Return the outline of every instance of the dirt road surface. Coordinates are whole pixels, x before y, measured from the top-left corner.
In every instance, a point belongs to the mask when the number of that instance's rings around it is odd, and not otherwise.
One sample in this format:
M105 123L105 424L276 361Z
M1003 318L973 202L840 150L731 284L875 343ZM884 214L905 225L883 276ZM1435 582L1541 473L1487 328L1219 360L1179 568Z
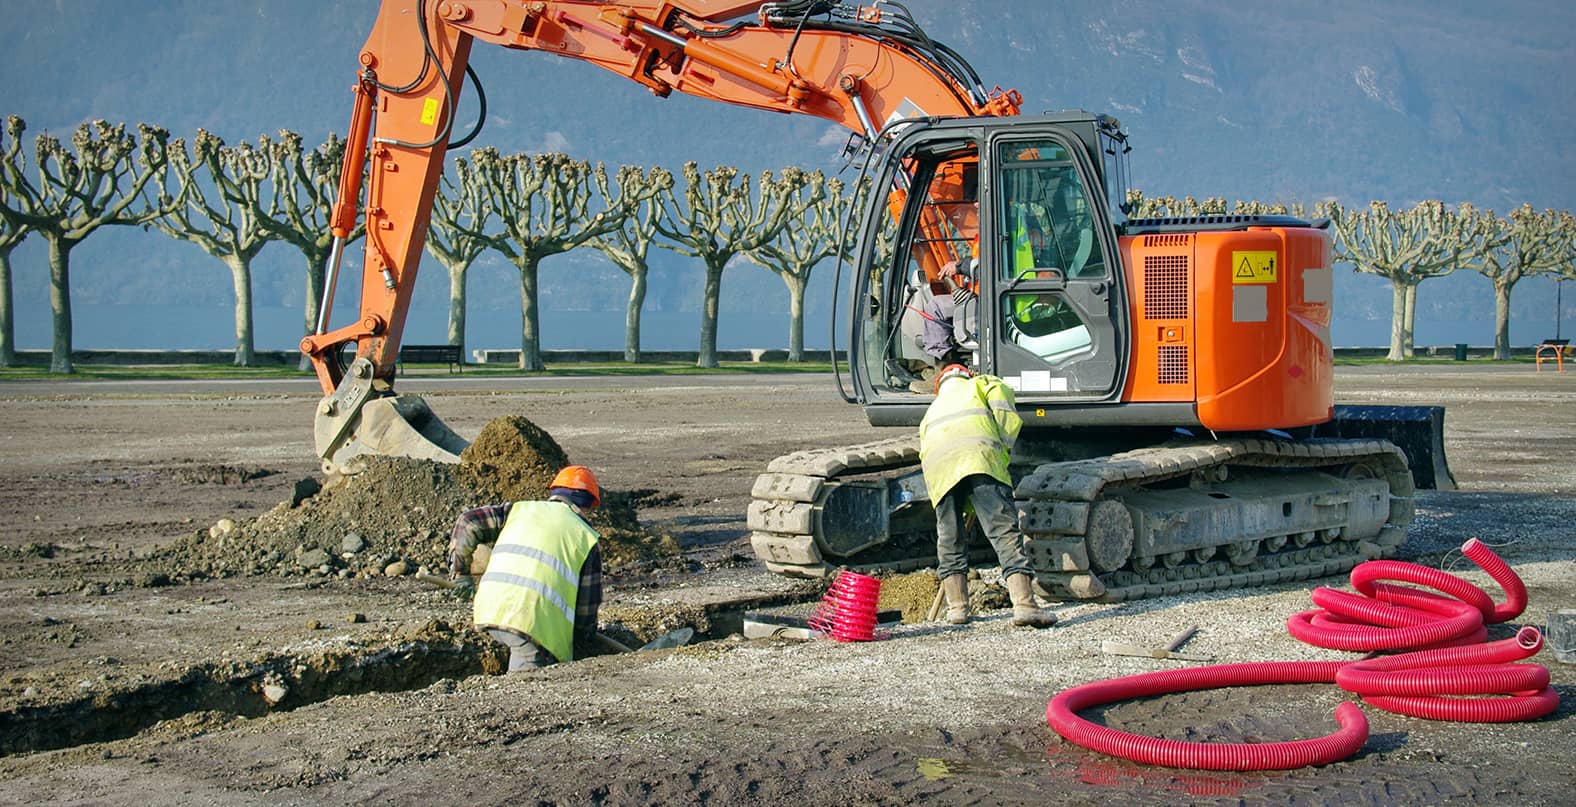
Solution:
M523 675L497 676L498 649L468 629L468 606L405 575L375 575L381 556L356 575L314 574L280 558L279 572L184 582L164 576L149 559L226 519L244 524L290 502L300 480L316 477L309 432L316 395L310 382L0 382L0 803L124 804L509 803L616 804L1073 804L1106 803L1567 804L1576 782L1576 668L1542 652L1563 705L1537 723L1473 724L1417 720L1366 707L1372 735L1356 757L1323 767L1263 773L1201 773L1129 763L1067 744L1044 725L1045 701L1066 686L1182 664L1100 654L1102 639L1157 646L1186 625L1200 626L1186 650L1225 662L1355 658L1298 643L1283 627L1289 615L1309 607L1310 582L1113 605L1058 605L1061 624L1043 633L1012 628L1001 610L961 628L905 624L877 643L753 640L730 636L742 608L814 598L815 587L765 574L751 555L743 520L753 480L771 458L797 448L887 437L837 398L827 377L786 375L653 378L468 379L418 375L403 381L468 438L498 415L521 414L548 430L574 461L596 468L606 489L637 492L642 523L679 540L684 556L610 576L603 621L640 640L688 624L708 639L686 648L596 657ZM1447 448L1460 491L1424 493L1404 558L1450 570L1497 591L1455 548L1474 535L1494 547L1528 583L1531 606L1513 625L1538 624L1576 599L1576 376L1509 366L1342 367L1336 379L1340 402L1446 405ZM1207 691L1118 704L1088 713L1104 723L1175 739L1260 742L1329 734L1341 692L1330 684Z

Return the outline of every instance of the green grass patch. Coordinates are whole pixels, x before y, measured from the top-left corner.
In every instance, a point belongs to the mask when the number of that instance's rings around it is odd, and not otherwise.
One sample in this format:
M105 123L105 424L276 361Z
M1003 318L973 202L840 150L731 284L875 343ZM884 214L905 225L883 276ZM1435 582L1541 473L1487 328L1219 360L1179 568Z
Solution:
M732 374L830 373L830 362L774 362L722 362L718 368L700 368L689 362L656 362L631 364L622 362L592 363L552 363L544 371L526 372L512 366L494 365L467 365L462 373L449 373L447 365L437 363L402 366L400 377L443 375L496 377L573 376L642 376ZM133 380L284 379L315 378L314 373L289 367L238 367L231 365L136 365L132 366L76 364L72 374L52 374L45 365L0 368L0 380Z

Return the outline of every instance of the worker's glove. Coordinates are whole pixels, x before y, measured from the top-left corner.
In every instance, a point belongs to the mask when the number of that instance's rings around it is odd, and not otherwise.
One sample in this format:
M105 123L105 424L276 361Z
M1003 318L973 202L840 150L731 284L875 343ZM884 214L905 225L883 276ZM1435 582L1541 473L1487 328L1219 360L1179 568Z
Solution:
M450 592L458 599L465 600L469 600L473 598L475 593L475 584L472 578L468 575L461 575L458 579L454 580Z

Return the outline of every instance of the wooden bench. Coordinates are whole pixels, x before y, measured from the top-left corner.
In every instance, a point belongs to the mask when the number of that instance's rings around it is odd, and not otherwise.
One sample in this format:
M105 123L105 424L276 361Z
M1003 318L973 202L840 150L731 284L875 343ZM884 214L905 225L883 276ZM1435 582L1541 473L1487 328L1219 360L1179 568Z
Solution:
M399 364L416 363L446 363L450 372L463 372L463 363L460 345L420 345L408 344L401 346L398 357Z

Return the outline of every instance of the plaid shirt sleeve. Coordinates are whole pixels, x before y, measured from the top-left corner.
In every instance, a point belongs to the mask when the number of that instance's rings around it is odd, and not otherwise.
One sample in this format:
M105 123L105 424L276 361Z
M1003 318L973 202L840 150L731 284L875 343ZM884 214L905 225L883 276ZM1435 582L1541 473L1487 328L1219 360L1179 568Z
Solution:
M574 630L576 641L589 641L597 630L598 624L598 613L603 596L602 581L602 566L600 546L593 546L581 569L576 604Z
M466 511L457 519L449 545L450 579L455 580L464 574L468 574L472 556L476 547L482 543L495 543L507 519L512 503L504 503L497 505L485 506Z

